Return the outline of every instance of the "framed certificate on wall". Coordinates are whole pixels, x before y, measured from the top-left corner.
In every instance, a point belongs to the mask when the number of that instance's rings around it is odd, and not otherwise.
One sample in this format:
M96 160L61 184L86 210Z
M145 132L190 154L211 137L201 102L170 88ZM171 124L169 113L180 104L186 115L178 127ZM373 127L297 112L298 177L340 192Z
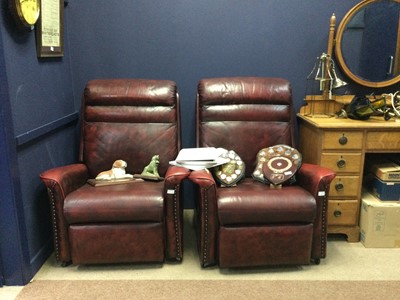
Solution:
M64 0L41 0L41 8L40 17L36 27L36 37L37 51L38 57L63 57L63 16Z

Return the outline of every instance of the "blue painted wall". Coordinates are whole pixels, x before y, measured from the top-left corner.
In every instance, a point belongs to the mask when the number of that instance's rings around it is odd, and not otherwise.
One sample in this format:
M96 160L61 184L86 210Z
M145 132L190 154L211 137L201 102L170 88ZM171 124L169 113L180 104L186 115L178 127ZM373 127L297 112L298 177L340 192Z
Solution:
M106 0L98 0L94 11L92 1L72 1L69 5L69 41L74 85L77 91L81 90L88 79L96 77L125 77L168 78L177 82L181 97L183 110L183 147L194 146L194 105L197 83L201 78L223 76L274 76L288 78L292 83L297 107L300 106L305 93L306 77L313 67L316 58L327 48L330 16L335 12L339 21L349 9L360 1L354 0L329 1L311 0L304 1L296 0L169 0L141 1L121 0L117 6Z
M0 134L0 181L1 185L0 202L0 243L2 283L8 285L20 285L29 281L52 251L52 237L49 208L46 192L38 177L39 173L48 168L75 161L76 157L76 140L75 127L70 123L56 130L48 132L43 136L32 134L42 127L52 123L78 110L75 106L70 56L66 55L63 59L38 59L36 53L35 32L22 32L17 30L8 10L8 0L1 0L0 29L0 81L0 122L2 126ZM66 52L68 52L68 43L66 43Z
M327 51L330 20L331 14L335 13L339 22L350 8L360 1L356 0L325 1L315 0L201 0L142 0L138 1L124 0L118 2L118 7L108 0L98 0L94 9L93 1L71 1L68 7L69 13L69 42L74 86L76 91L81 91L88 80L93 78L130 77L172 79L177 83L181 99L183 132L183 147L195 147L195 103L197 83L201 78L227 76L262 76L283 77L291 80L297 111L302 104L306 86L306 78L314 65L316 57ZM184 193L187 206L192 206L193 188L186 181ZM81 98L76 97L76 106Z
M8 0L1 0L2 9L0 24L1 51L0 70L1 123L6 130L1 132L0 154L0 179L3 191L0 196L0 272L5 284L24 284L32 277L52 250L52 240L46 192L38 177L40 172L51 167L67 164L75 160L77 151L75 123L71 122L44 134L25 141L22 137L43 127L52 128L51 124L74 114L79 110L82 90L87 81L94 78L115 78L130 77L171 79L177 82L181 97L183 129L183 147L195 146L194 123L194 108L197 83L201 78L223 76L268 76L285 77L291 81L297 110L301 106L306 86L306 77L313 67L315 58L327 49L330 15L335 13L339 22L348 10L356 4L358 0L323 1L319 0L123 0L116 1L102 0L69 1L65 9L65 56L61 59L37 59L34 32L22 33L17 31L8 13L7 6ZM9 229L16 234L11 242L4 238L4 233ZM192 198L191 185L185 191L189 206ZM353 85L348 88L348 93L360 88ZM7 259L14 254L17 263L11 262ZM13 253L14 244L18 245L17 254ZM367 94L372 90L363 89Z

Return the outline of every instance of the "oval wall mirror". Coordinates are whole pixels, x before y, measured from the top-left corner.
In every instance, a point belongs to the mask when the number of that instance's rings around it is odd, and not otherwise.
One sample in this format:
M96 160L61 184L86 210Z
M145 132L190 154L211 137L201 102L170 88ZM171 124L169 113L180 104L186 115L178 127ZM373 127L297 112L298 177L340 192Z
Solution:
M368 87L380 88L392 85L400 81L400 0L366 0L361 2L351 9L344 17L337 30L335 51L337 60L345 74L355 82Z

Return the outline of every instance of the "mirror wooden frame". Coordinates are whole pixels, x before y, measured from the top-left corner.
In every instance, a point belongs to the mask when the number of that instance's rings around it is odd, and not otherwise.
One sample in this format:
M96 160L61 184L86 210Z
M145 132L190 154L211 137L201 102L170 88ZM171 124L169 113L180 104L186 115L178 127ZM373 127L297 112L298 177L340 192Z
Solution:
M368 5L372 3L377 2L377 0L366 0L361 2L355 6L345 15L338 28L336 37L335 46L335 52L337 60L343 71L347 76L355 82L361 85L369 87L378 88L386 87L400 82L400 74L396 76L391 79L384 81L377 82L369 81L359 77L351 71L344 60L344 59L341 47L342 47L342 38L347 24L358 11ZM398 40L396 50L396 56L400 56L400 51L399 47L400 41L400 36L398 36ZM395 2L400 4L400 0L391 0Z

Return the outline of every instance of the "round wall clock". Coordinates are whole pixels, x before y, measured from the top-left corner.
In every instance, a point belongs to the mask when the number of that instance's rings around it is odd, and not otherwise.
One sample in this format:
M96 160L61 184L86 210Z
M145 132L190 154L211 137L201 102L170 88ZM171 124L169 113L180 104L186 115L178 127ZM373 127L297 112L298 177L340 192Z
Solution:
M19 28L27 29L32 30L39 17L40 13L40 0L9 0L9 7L16 21Z

